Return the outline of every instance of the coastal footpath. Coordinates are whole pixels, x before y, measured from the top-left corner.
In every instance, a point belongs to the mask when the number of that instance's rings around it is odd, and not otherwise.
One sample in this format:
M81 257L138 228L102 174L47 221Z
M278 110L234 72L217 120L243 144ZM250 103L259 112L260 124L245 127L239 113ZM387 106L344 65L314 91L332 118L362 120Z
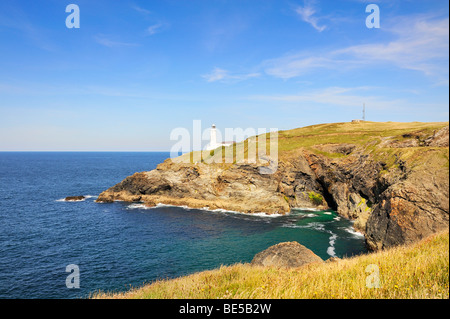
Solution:
M337 123L317 125L279 132L276 167L270 153L259 154L255 163L247 159L253 143L261 143L269 138L268 134L233 145L233 158L227 158L226 152L210 151L200 157L195 152L167 160L152 171L135 173L99 195L97 202L111 202L115 201L142 202L149 206L166 204L196 208L220 209L249 213L288 214L292 208L333 209L343 216L353 220L355 229L364 233L368 248L375 251L394 246L412 243L449 228L449 122L433 123L398 123L358 122L354 123ZM272 169L271 174L267 174L267 169Z

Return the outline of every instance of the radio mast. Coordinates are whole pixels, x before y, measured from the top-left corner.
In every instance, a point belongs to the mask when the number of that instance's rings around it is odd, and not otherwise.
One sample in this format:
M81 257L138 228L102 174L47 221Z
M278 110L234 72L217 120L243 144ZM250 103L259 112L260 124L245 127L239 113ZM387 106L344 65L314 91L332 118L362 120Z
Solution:
M365 103L363 103L363 118L362 118L364 122L365 120Z

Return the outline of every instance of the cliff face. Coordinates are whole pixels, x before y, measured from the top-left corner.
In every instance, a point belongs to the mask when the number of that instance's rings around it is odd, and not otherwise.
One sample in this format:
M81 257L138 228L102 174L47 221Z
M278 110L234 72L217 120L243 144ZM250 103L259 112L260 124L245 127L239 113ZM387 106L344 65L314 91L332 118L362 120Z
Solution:
M168 159L153 171L134 174L101 194L97 200L101 202L124 201L141 201L149 205L161 203L199 208L222 209L251 213L259 212L285 214L295 207L324 209L332 208L345 217L355 220L354 227L365 234L368 247L374 250L415 241L449 227L449 209L448 124L425 125L412 124L393 131L391 123L382 126L364 122L355 127L342 124L299 129L280 133L280 155L277 170L272 174L261 174L259 168L265 164L229 164L183 163Z
M289 206L277 188L277 182L269 175L260 175L256 166L248 165L237 165L233 167L225 167L200 163L194 164L175 163L168 159L153 171L134 174L115 186L100 194L98 201L109 202L116 200L131 201L142 201L150 205L155 205L159 203L178 205L184 205L195 208L225 209L249 213L257 212L278 213L284 213L289 211Z

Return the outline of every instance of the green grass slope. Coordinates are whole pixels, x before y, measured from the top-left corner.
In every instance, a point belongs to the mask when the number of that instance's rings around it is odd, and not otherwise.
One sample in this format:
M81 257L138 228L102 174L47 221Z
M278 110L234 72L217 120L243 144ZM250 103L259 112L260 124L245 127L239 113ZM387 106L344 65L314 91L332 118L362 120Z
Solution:
M162 280L122 293L96 293L93 298L120 298L140 299L144 298L171 299L185 298L214 299L220 298L261 299L330 299L393 299L397 298L406 299L449 299L449 233L445 232L433 236L411 245L397 247L387 250L332 262L310 264L299 268L291 269L252 266L248 264L237 264L230 266L223 266L215 270L202 272L170 280ZM379 288L373 287L378 278Z

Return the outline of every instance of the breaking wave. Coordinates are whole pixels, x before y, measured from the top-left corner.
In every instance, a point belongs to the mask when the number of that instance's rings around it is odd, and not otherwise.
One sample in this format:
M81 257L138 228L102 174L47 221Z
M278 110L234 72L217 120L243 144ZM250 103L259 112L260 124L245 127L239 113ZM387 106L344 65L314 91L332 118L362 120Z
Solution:
M332 257L336 257L335 249L334 245L337 238L337 235L330 231L329 232L331 235L329 239L329 245L330 245L327 249L327 253Z
M165 204L159 203L155 206L146 206L145 204L141 203L135 203L128 205L127 209L143 209L147 210L152 209L168 207L182 208L183 209L190 210L194 209L212 212L221 213L234 214L238 214L247 216L268 217L272 218L284 216L285 215L279 214L268 214L263 212L257 213L246 213L235 211L223 209L210 209L209 207L197 208L193 208L183 205L177 206L179 205Z
M315 208L298 207L293 207L295 208L292 208L292 210L303 211L312 211L317 212L322 210Z
M347 227L342 229L344 229L344 230L350 234L355 237L362 238L364 238L364 234L361 233L354 230L353 227Z

